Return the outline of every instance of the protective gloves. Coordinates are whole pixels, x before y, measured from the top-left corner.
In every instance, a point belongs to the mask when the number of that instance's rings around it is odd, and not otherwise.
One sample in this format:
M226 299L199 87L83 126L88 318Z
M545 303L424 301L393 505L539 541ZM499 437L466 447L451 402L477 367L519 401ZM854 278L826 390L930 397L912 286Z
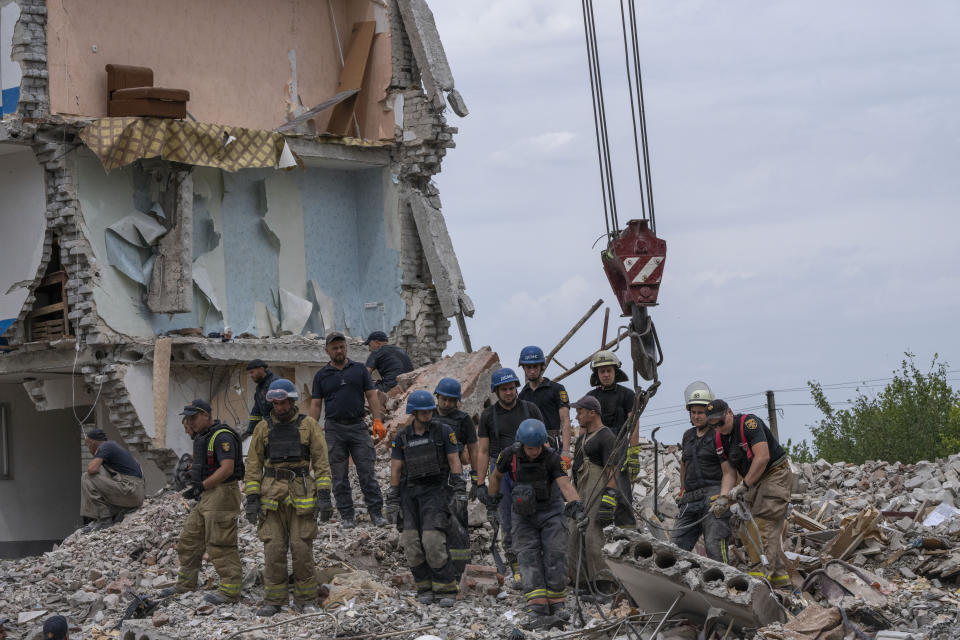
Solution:
M331 499L331 493L329 489L319 489L318 494L316 508L316 514L318 521L323 522L329 521L333 513L333 507Z
M575 520L579 520L584 514L584 507L581 500L572 500L574 501L567 502L564 507L564 515Z
M468 499L470 501L476 500L478 496L478 475L476 471L471 470L470 475L471 485L469 490Z
M260 511L260 494L250 494L246 496L245 512L245 516L248 522L256 527Z
M388 490L385 499L385 504L386 504L384 512L385 517L390 524L396 525L398 518L400 507L400 486L391 486Z
M711 513L716 517L721 517L725 515L729 508L730 504L730 498L726 495L720 495L714 500L710 508Z
M372 426L372 431L374 439L378 441L383 439L386 435L386 430L381 419L374 419Z
M616 490L608 487L604 491L600 500L601 503L595 516L595 522L602 527L606 526L613 522L617 503L616 494Z
M476 497L482 504L487 505L489 497L488 490L486 484L480 484L476 486Z
M744 494L751 488L743 481L737 485L729 492L728 496L731 502L735 502Z
M487 507L487 516L490 523L493 527L498 527L500 522L499 513L499 504L502 497L499 493L491 495L489 493L485 503Z
M640 462L639 458L641 449L640 445L636 445L628 447L625 462L622 468L626 473L631 482L638 476L641 470Z
M567 450L562 452L561 457L561 466L563 471L565 472L569 471L572 465L572 458L569 450Z
M204 490L202 483L191 483L189 487L184 491L182 493L183 498L190 500L194 500L199 499Z

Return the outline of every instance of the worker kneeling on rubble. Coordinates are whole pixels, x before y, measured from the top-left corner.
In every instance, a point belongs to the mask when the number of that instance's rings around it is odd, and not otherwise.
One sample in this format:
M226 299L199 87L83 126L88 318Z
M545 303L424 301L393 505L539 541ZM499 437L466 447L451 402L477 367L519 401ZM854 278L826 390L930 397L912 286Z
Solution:
M317 534L317 514L324 510L331 511L330 492L331 483L327 449L323 433L315 419L300 413L295 402L299 396L292 381L279 379L272 383L266 397L273 407L269 415L254 430L247 458L245 480L246 505L245 510L248 521L258 526L258 536L264 544L265 605L257 611L257 615L272 616L288 603L287 550L291 552L294 578L294 601L303 612L315 612L318 591L313 554L313 542ZM314 477L309 476L312 463Z
M600 597L613 592L616 585L599 577L606 567L602 552L604 538L602 529L614 521L617 504L616 475L616 459L617 438L613 431L601 422L601 404L595 396L587 395L571 405L576 411L576 417L581 429L580 435L576 442L572 468L574 486L588 508L589 526L582 532L578 529L570 533L568 555L571 560L569 571L571 581L576 588L594 592Z
M781 546L782 529L793 484L793 477L787 454L762 420L753 414L734 414L724 400L715 400L706 407L706 423L716 430L715 443L723 471L722 496L715 501L712 510L715 515L722 515L728 508L741 519L740 535L750 559L749 574L756 577L764 577L777 587L789 587L790 583ZM737 484L737 473L743 478Z
M141 468L133 456L118 443L108 440L106 435L101 429L93 429L85 434L85 445L93 458L81 478L81 515L87 523L84 531L97 530L109 527L121 518L123 514L141 506L144 500L144 481Z
M550 627L570 618L565 609L568 537L565 516L570 517L582 524L584 508L577 493L563 469L560 453L546 446L548 436L544 423L537 419L526 419L517 427L517 442L500 453L490 479L489 492L485 499L490 521L496 524L501 496L499 491L501 480L508 477L513 483L511 495L513 548L518 558L527 605L527 616L522 625L528 628Z
M203 557L206 551L220 578L219 591L204 595L205 600L216 605L239 601L241 592L242 567L238 549L238 530L237 521L241 506L240 490L237 482L244 476L239 437L233 430L213 418L209 403L197 398L181 411L184 430L193 439L193 461L189 486L182 494L185 499L198 501L191 510L183 526L177 548L180 567L176 586L161 591L161 596L196 590Z
M433 418L437 406L429 390L418 390L411 393L406 403L406 413L413 416L412 422L399 432L392 443L390 485L386 500L386 515L390 522L397 523L401 506L403 514L401 540L416 586L419 602L426 603L436 602L442 606L453 606L458 589L459 578L470 555L469 540L466 534L466 484L462 473L456 435L452 428Z
M683 433L680 474L682 490L676 500L680 511L670 542L688 552L693 549L702 533L707 557L720 562L728 562L728 543L731 533L728 512L720 516L714 515L710 508L712 503L720 496L723 473L721 462L717 455L716 431L707 425L706 408L715 398L707 383L697 381L689 384L684 393L685 406L689 414L692 427Z

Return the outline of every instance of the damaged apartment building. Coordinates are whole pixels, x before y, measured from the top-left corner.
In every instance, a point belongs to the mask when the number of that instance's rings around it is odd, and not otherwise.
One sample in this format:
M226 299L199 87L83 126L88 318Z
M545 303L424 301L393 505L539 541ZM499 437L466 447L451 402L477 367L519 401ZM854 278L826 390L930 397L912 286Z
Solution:
M4 105L0 143L0 557L42 551L69 534L79 521L79 477L85 458L80 426L98 426L137 455L152 491L161 486L190 444L177 414L193 397L210 397L217 417L232 425L245 424L253 390L242 365L256 357L305 391L326 359L322 335L333 329L347 334L353 359L366 358L360 338L383 329L419 366L438 359L449 341L452 321L469 349L464 317L473 313L432 180L457 130L446 123L450 113L466 116L426 0L278 0L256 3L227 0L217 3L77 0L0 0L0 80Z

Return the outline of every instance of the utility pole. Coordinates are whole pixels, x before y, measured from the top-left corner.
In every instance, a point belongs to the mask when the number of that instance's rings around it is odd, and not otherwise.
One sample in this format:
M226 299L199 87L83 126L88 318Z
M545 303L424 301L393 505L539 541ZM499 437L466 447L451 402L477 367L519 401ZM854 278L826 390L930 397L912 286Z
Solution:
M775 438L780 442L778 431L776 408L775 404L774 391L767 389L766 394L769 426Z

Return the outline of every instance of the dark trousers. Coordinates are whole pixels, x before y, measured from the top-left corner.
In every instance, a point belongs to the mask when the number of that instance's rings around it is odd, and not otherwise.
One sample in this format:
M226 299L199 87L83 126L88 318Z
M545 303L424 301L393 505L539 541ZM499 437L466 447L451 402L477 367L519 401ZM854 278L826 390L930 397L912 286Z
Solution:
M458 582L469 555L469 542L464 540L462 528L450 512L449 505L451 495L444 484L406 485L403 489L401 501L403 513L403 530L401 539L418 591L433 591L439 593L457 593Z
M712 488L708 488L703 499L689 502L679 505L680 513L675 522L674 530L671 534L671 543L685 550L689 551L693 549L698 539L703 535L707 556L716 561L727 563L729 539L731 538L730 515L718 518L710 513L710 495L720 494L720 486Z
M633 512L633 479L628 476L627 472L622 469L626 458L624 453L619 461L616 481L617 489L617 504L614 518L614 522L618 527L627 528L636 528L637 522Z
M523 590L527 601L536 598L564 598L566 593L568 561L567 557L568 535L562 501L555 500L540 508L531 516L524 516L514 513L512 523L513 547L519 563Z
M342 517L354 517L354 506L348 470L350 457L354 462L359 482L368 511L372 515L382 515L383 498L375 475L375 448L373 440L365 423L342 424L328 418L325 422L325 436L333 484L333 491L337 508Z

